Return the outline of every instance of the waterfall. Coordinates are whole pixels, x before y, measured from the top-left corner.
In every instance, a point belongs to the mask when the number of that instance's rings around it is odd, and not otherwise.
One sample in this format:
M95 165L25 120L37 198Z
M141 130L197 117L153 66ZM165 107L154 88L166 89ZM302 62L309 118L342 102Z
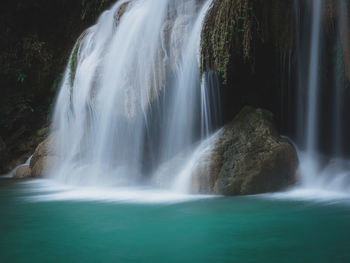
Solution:
M72 53L64 76L55 107L52 129L58 140L54 147L59 159L51 169L51 176L66 183L80 185L115 185L119 186L138 185L150 182L157 182L154 178L162 166L179 156L190 153L198 142L209 135L212 126L208 98L209 88L206 81L201 81L199 70L200 38L205 15L211 4L211 0L202 1L194 0L120 0L100 16L97 24L86 30L77 41ZM177 167L178 173L168 180L175 182L183 167Z
M317 161L314 160L317 151L318 131L318 96L319 74L320 39L320 35L321 13L322 12L321 1L312 1L312 10L311 37L310 52L307 91L308 89L307 97L306 138L306 159L307 157L306 164L307 170L304 178L306 184L312 184L316 175L317 171Z
M327 13L325 2L316 0L307 2L295 0L296 52L296 69L297 97L297 136L296 140L300 153L300 170L302 187L329 191L350 193L350 163L344 156L343 145L345 136L344 132L343 107L345 100L345 81L344 64L346 59L344 53L344 35L348 34L344 28L348 26L343 18L348 16L347 12L346 1L340 0L334 3L336 29L334 33L334 40L326 42L325 38ZM334 58L330 59L331 52L335 53ZM304 14L301 14L302 7L305 7ZM331 73L329 68L335 69Z

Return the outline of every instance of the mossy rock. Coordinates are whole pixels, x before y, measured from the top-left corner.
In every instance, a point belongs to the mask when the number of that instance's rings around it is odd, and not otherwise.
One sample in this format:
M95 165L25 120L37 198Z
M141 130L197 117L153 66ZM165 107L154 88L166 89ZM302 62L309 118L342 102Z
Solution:
M288 187L296 181L296 172L298 160L296 151L290 142L280 136L274 125L272 113L265 110L249 107L245 107L236 117L233 121L224 127L210 152L203 155L195 171L192 184L194 193L209 194L238 195L242 195L255 194L278 191Z

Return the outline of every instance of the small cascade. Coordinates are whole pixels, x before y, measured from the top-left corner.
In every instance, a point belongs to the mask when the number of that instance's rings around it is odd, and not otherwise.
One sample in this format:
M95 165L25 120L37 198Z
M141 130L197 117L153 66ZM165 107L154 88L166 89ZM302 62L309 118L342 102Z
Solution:
M201 81L199 69L200 41L203 22L212 0L201 1L193 0L120 0L111 9L103 13L96 24L84 32L78 40L73 50L65 73L56 104L52 129L57 137L56 152L61 159L52 167L51 176L65 183L79 185L128 186L163 181L158 179L160 168L178 157L190 153L200 140L206 138L213 130L212 112L216 111L211 108L213 99L209 97L211 78L205 75ZM169 181L174 182L181 172L183 164L176 168L177 173ZM165 185L156 183L161 187Z
M32 156L30 156L26 161L25 163L21 164L16 167L6 175L1 178L13 178L15 175L18 169L18 168L29 165L32 158Z

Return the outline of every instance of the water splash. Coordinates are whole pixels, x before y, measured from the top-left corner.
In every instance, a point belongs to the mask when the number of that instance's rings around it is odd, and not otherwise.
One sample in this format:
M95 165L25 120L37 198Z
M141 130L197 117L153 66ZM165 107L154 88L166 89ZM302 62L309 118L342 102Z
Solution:
M89 186L83 188L64 184L60 184L51 180L39 179L39 180L24 182L24 189L25 193L20 197L26 201L33 202L48 202L67 201L86 202L95 201L119 203L148 204L170 204L187 202L216 197L214 196L194 195L172 192L165 190L139 186L137 187L106 187L102 188Z

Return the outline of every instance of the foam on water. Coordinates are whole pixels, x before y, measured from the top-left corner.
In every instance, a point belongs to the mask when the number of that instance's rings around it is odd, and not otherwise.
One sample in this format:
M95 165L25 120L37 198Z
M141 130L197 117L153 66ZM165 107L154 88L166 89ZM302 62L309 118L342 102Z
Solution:
M5 175L0 175L0 179L6 179L13 178L13 177L14 174L12 170L9 174Z
M350 204L350 194L346 193L343 193L335 191L328 191L321 188L311 188L295 187L284 192L272 193L264 194L259 196L265 198L283 200L309 201L315 202L319 202L329 204L334 204L338 203L343 204Z
M26 201L35 202L73 201L91 201L114 202L120 202L140 204L165 204L193 201L208 198L212 198L215 196L196 195L182 194L177 192L147 187L109 187L111 188L103 187L76 187L63 184L58 184L54 181L41 179L39 180L33 180L22 183L26 186L24 192L29 193L31 195L23 197Z

